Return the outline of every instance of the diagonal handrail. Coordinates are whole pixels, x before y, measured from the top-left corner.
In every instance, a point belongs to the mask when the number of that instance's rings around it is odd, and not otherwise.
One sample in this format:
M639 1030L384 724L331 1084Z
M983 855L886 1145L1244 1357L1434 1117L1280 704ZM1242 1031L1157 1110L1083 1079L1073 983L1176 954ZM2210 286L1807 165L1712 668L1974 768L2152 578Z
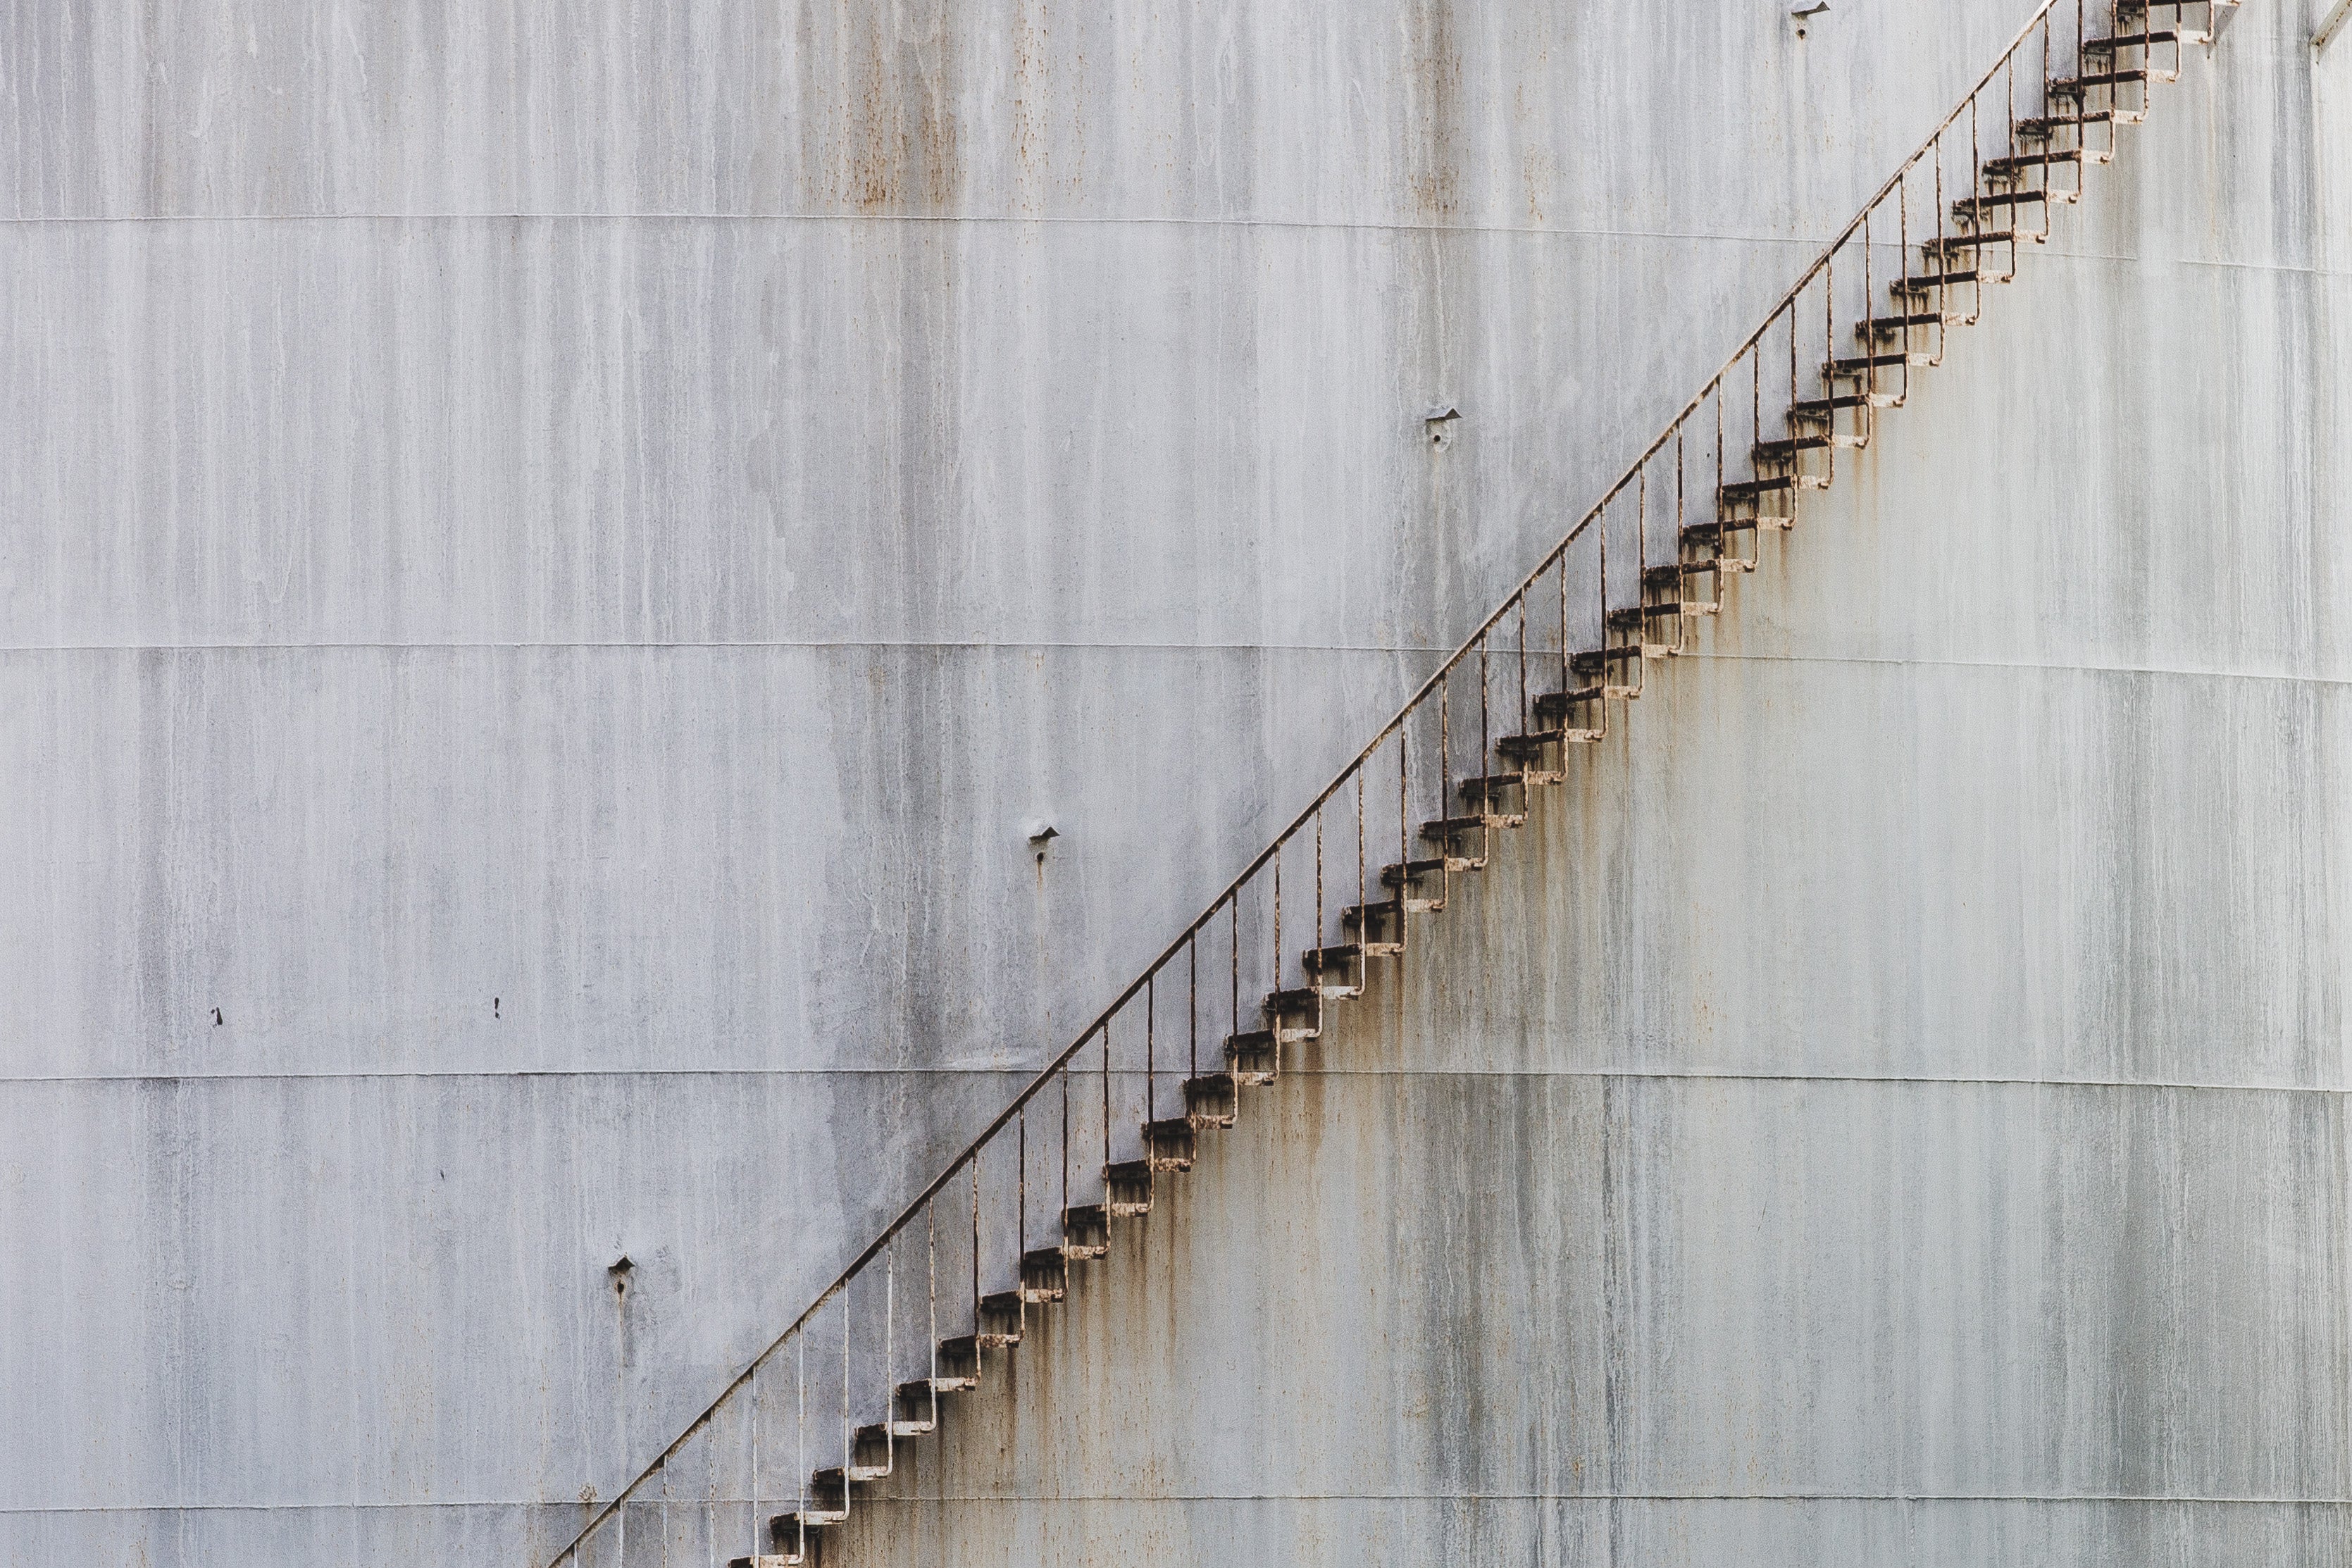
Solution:
M1439 703L1441 731L1449 679L1475 658L1479 664L1482 729L1479 764L1484 769L1487 742L1483 731L1486 662L1493 638L1516 609L1520 616L1521 704L1526 704L1526 618L1530 595L1556 571L1561 581L1562 645L1559 658L1567 664L1565 614L1568 552L1599 521L1602 525L1599 584L1604 644L1610 630L1607 515L1611 507L1633 489L1645 499L1651 467L1672 443L1676 448L1676 483L1679 495L1683 443L1689 428L1712 402L1717 411L1715 480L1719 520L1725 500L1723 450L1724 410L1731 379L1745 363L1754 368L1758 411L1751 433L1759 443L1763 349L1783 320L1789 322L1789 370L1792 389L1796 379L1799 327L1796 313L1818 283L1822 285L1824 335L1834 356L1835 268L1842 251L1861 239L1865 314L1874 303L1869 274L1872 217L1892 196L1906 205L1908 179L1934 157L1937 195L1935 239L1927 251L1947 258L1956 253L1945 241L1941 158L1944 139L1967 116L1971 194L1980 189L1979 102L2007 70L2007 143L2013 152L2020 144L2015 104L2016 58L2039 30L2042 35L2045 100L2050 100L2048 76L2054 56L2050 23L2067 0L2042 0L1990 67L1878 189L1766 314L1762 323L1733 353L1599 500L1459 646L1413 692L1369 742L1303 808L1082 1031L1027 1082L1003 1110L629 1484L604 1504L549 1563L577 1562L581 1545L656 1478L727 1405L730 1399L752 1384L760 1368L795 1336L809 1330L822 1310L845 1293L967 1168L972 1170L998 1135L1013 1126L1045 1089L1065 1081L1075 1059L1099 1036L1104 1041L1104 1072L1108 1095L1109 1028L1139 996L1149 999L1153 982L1190 951L1210 931L1213 921L1231 910L1236 922L1236 951L1240 900L1271 866L1275 877L1277 963L1279 965L1280 856L1311 829L1316 833L1318 921L1322 869L1322 815L1327 807L1356 785L1359 874L1361 875L1364 784L1372 763L1391 742L1399 743L1399 769L1406 767L1403 751L1406 730L1433 697ZM2207 4L2207 27L2203 36L2210 42L2220 10L2238 0L2088 0L2108 14L2111 37L2119 37L2125 16L2139 16L2145 33L2152 34L2154 9L2171 9L2176 16L2176 35L2194 37L2178 25L2187 5ZM1900 392L1880 395L1881 371L1874 358L1859 374L1869 394L1862 412L1869 407L1898 405L1908 390L1908 365L1937 361L1895 355L1903 361ZM2071 199L2080 189L2080 161L2096 151L2083 143L2082 124L2076 124L2077 176L2074 192L2049 187L2045 172L2042 199ZM1793 518L1776 515L1718 522L1720 528L1784 527ZM2074 0L2076 59L2086 58L2083 52L2087 0ZM1909 216L1906 204L1898 216L1898 278L1900 261L1908 258ZM1937 283L1937 311L1941 321L1973 320L1942 314L1947 283ZM1441 739L1438 759L1443 788L1449 761ZM2038 239L2047 234L2013 233L2009 242L2013 256L2017 238ZM1638 559L1647 563L1645 534L1637 534ZM1410 781L1400 786L1400 812L1406 808ZM2115 121L2130 119L2117 103L2111 112ZM1065 1170L1067 1158L1066 1104L1065 1109ZM1985 240L1969 241L1981 252ZM1835 399L1830 416L1834 432ZM1861 445L1861 439L1832 444Z

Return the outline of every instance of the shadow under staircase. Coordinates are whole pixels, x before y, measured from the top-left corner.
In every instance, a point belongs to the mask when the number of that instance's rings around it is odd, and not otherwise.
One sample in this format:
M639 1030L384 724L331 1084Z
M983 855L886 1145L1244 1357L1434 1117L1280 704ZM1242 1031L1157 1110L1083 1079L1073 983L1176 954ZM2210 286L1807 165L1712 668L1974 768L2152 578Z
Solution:
M1288 1047L1320 1036L1336 1006L1362 994L1370 965L1404 953L1417 916L1444 911L1456 879L1484 868L1538 788L1567 778L1570 752L1609 736L1612 709L1640 698L1645 665L1688 650L1693 622L1718 613L1735 579L1758 568L1761 534L1795 526L1801 495L1833 483L1840 452L1866 447L1881 412L1904 405L1915 372L1940 364L1950 328L1979 320L1986 286L2013 279L2021 248L2046 239L2053 207L2079 199L2088 168L2113 158L2119 127L2145 118L2153 84L2177 79L2187 44L2212 44L2239 0L2044 0L1997 61L1629 469L1321 793L718 1398L551 1561L549 1568L624 1561L631 1513L669 1504L669 1470L698 1439L736 1454L733 1507L753 1548L730 1568L819 1563L829 1531L847 1521L861 1485L891 1474L900 1447L935 1431L948 1400L980 1387L992 1355L1018 1348L1034 1317L1066 1297L1074 1269L1106 1257L1114 1223L1149 1212L1160 1182L1192 1169L1203 1131L1234 1126L1247 1089L1277 1082Z

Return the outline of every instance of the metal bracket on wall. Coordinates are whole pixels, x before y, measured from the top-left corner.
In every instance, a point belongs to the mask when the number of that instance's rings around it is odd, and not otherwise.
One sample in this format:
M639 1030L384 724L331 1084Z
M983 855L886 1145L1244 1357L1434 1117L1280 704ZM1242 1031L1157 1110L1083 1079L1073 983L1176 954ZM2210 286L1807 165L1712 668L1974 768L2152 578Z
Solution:
M2322 50L2344 27L2347 20L2352 20L2352 0L2336 0L2312 37L2311 46L2315 52Z

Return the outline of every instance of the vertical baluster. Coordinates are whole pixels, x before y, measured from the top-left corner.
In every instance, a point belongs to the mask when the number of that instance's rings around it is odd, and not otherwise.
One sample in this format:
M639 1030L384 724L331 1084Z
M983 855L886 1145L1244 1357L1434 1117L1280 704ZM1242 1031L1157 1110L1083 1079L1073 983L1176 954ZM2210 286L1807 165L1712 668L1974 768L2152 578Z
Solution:
M841 1421L844 1510L847 1509L849 1468L855 1464L854 1428L851 1394L852 1378L851 1345L852 1338L852 1305L855 1285L855 1277L844 1283L841 1297L843 1352Z
M799 1540L795 1555L806 1558L809 1469L806 1463L806 1327L804 1323L798 1331L796 1383L796 1418L795 1468L797 1493L795 1522Z
M1945 235L1946 205L1941 167L1945 153L1942 144L1944 132L1940 128L1934 138L1931 155L1934 161L1933 206L1936 219L1935 242L1939 248ZM1934 311L1937 318L1933 328L1936 344L1936 363L1940 364L1948 344L1947 314L1943 291L1939 287L1935 295ZM1906 315L1912 311L1912 297L1907 291L1904 296L1901 309ZM1907 257L1905 265L1898 268L1898 279L1907 272Z
M1270 990L1277 991L1282 988L1281 931L1283 910L1282 905L1282 878L1283 845L1277 845L1272 858L1272 911L1270 948L1273 966L1270 976Z
M1231 980L1232 998L1232 1026L1230 1033L1240 1034L1239 990L1239 957L1240 952L1239 921L1240 893L1237 888L1232 898L1231 909L1232 960ZM1197 1076L1197 1058L1195 1058L1192 1075Z
M1600 528L1597 592L1601 655L1598 675L1601 695L1600 700L1604 719L1607 711L1607 693L1612 682L1612 673L1606 650L1609 646L1607 549L1609 534L1609 498L1605 497L1597 510Z
M1760 347L1752 347L1746 351L1751 365L1751 471L1760 478L1760 471L1754 463L1754 447L1761 443L1760 389ZM1865 353L1869 351L1869 343L1865 342ZM1760 496L1759 509L1760 513Z
M1356 779L1356 816L1359 876L1358 906L1360 913L1359 942L1370 941L1370 901L1368 896L1365 826L1366 814L1365 794L1370 770L1369 763L1358 769Z
M1112 1161L1111 1120L1111 1035L1109 1023L1107 1019L1103 1029L1102 1112L1103 1164L1105 1188L1103 1199L1107 1225L1109 1199L1108 1173ZM1152 991L1154 976L1147 976L1146 987L1147 1041L1151 1037Z
M1981 90L1970 94L1968 105L1970 127L1970 170L1969 189L1972 195L1982 193L1982 164L1979 104ZM1981 319L1984 267L1982 258L1978 256L1974 280L1971 286L1972 310L1969 323L1973 325ZM1943 286L1940 279L1950 270L1947 252L1938 269L1939 288Z
M1477 775L1484 776L1488 770L1489 724L1489 704L1488 696L1489 676L1488 631L1482 630L1479 636L1478 654L1479 700L1479 734L1480 745L1476 764Z
M1898 211L1898 242L1895 276L1900 279L1907 259L1907 191L1910 171L1908 165L1897 175L1896 189ZM1907 325L1898 335L1901 401L1906 402L1911 383ZM1865 300L1864 319L1866 323L1874 308L1874 297ZM2015 216L2012 211L2012 230Z
M1560 678L1560 689L1565 692L1574 689L1568 618L1569 595L1568 591L1569 567L1567 548L1563 546L1558 562ZM1564 709L1562 725L1566 727Z
M1685 580L1681 574L1682 531L1686 524L1685 503L1685 483L1684 422L1678 418L1674 430L1675 460L1675 518L1674 534L1677 564L1676 593L1682 594ZM1718 604L1725 598L1723 574L1720 565L1713 575L1714 597ZM1791 311L1792 357L1795 334L1795 315ZM1722 554L1722 542L1719 534L1717 542L1719 562ZM1792 437L1795 427L1792 420L1790 429Z
M1862 220L1862 256L1863 281L1862 297L1865 321L1870 300L1874 298L1870 226L1870 209L1865 209ZM1864 365L1864 407L1873 410L1874 432L1875 402L1878 388L1877 367L1874 354Z
M1518 733L1525 734L1528 730L1528 652L1527 593L1523 588L1517 595L1518 645Z
M1413 841L1412 837L1412 771L1404 761L1404 731L1412 727L1412 718L1407 715L1405 724L1397 724L1397 867L1404 879L1397 885L1397 921L1404 921L1404 895L1412 885Z
M1833 244L1823 261L1824 323L1825 354L1834 355L1834 257L1838 247ZM1834 477L1836 443L1835 437L1838 417L1834 382L1825 379L1825 426L1830 437L1831 474Z
M1440 790L1439 816L1442 819L1446 814L1445 791L1449 788L1450 766L1449 700L1452 669L1450 663L1441 666L1438 680L1439 713L1438 786ZM1450 897L1451 844L1441 837L1439 847L1441 902Z
M927 1352L929 1417L935 1427L938 1415L938 1292L936 1199L926 1199L928 1313L927 1321Z
M1720 550L1727 534L1724 514L1727 509L1723 494L1725 481L1724 469L1724 456L1723 393L1719 377L1711 388L1715 415L1715 469L1717 539Z
M1643 657L1646 658L1651 635L1645 606L1647 602L1647 584L1646 544L1642 546L1641 562L1637 575L1637 589L1634 602L1639 613L1636 624L1636 640L1643 646ZM1646 540L1646 476L1647 459L1645 455L1636 471L1637 515L1637 537Z
M765 1354L752 1364L750 1382L750 1457L747 1490L751 1528L751 1556L756 1561L761 1555L761 1470L759 1447L761 1415L759 1386L759 1370Z
M1197 1049L1199 1008L1198 938L1196 933L1188 940L1188 1047L1191 1069L1197 1076ZM1150 1058L1148 1054L1148 1097L1150 1093Z
M760 1361L768 1361L763 1354L751 1364L751 1472L742 1494L751 1500L751 1554L753 1562L760 1558Z

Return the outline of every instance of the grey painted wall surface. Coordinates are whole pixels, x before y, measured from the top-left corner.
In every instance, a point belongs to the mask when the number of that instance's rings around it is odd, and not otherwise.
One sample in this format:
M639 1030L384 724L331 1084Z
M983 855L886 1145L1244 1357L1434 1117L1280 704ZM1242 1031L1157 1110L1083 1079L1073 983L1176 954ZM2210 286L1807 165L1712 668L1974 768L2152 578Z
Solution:
M2023 7L1845 5L1800 45L1776 6L1127 6L175 11L21 5L0 25L0 1562L523 1561L562 1541L585 1487L608 1494L1262 841L1653 431L1996 51ZM1400 981L1193 1176L902 1488L1030 1500L871 1516L997 1561L1132 1547L1268 1562L1441 1547L1477 1559L2343 1562L2347 1466L2345 592L2347 62L2309 58L2293 6L2254 0L1898 420L1694 659L1678 662ZM1434 397L1469 416L1442 453L1418 424ZM1041 871L1021 837L1037 815L1064 831Z

